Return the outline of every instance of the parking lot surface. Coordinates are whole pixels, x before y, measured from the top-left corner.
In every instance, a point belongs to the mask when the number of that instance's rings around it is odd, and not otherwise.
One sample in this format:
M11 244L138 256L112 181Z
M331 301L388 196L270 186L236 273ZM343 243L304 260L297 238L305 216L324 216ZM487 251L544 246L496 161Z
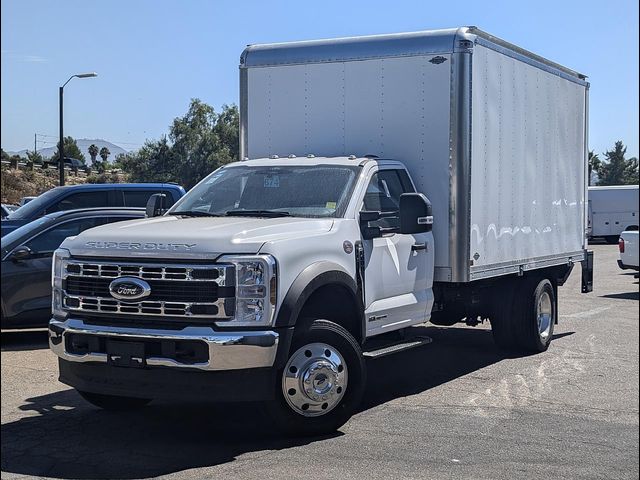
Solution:
M595 245L594 292L580 295L580 268L576 268L559 295L560 322L549 350L539 355L516 358L505 357L494 349L489 326L451 328L425 327L433 343L403 353L369 361L368 388L362 410L333 436L308 439L288 439L277 435L255 405L217 405L156 402L135 413L106 413L87 404L72 390L57 381L57 361L47 346L45 331L2 332L2 478L41 477L94 479L155 477L178 478L309 478L318 479L463 478L638 478L638 322L638 279L616 267L617 246Z

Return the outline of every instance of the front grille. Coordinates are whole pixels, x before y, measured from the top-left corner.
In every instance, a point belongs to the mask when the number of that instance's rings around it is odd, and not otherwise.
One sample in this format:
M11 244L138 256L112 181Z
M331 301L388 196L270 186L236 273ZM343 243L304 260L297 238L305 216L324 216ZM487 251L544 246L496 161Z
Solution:
M235 273L232 265L165 265L134 263L122 263L82 262L71 260L66 263L63 279L64 307L68 310L90 314L133 315L227 319L233 317L235 306ZM110 292L109 285L115 278L128 277L141 279L149 284L151 294L139 300L120 300L113 297Z
M157 279L171 281L193 281L214 282L221 286L233 283L233 276L229 277L228 273L234 269L229 265L213 266L209 265L164 265L129 263L123 263L115 264L111 263L83 262L69 262L67 266L67 274L91 278L106 278L113 279L125 276L137 277L146 280Z
M234 297L234 287L219 287L216 283L204 281L178 281L156 280L146 280L151 288L151 294L143 300L166 301L175 301L207 303L220 297ZM66 277L63 287L67 294L92 297L111 297L109 286L113 279L74 276Z

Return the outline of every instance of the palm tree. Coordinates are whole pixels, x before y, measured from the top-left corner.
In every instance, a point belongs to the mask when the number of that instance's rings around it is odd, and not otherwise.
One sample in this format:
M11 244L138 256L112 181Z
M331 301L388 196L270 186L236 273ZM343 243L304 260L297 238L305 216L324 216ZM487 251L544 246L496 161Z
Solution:
M106 170L108 163L107 159L111 152L110 151L107 147L102 147L99 152L99 154L102 160L97 166L98 172L102 173Z
M99 152L99 154L103 161L104 162L106 163L107 161L108 156L111 154L110 150L106 147L102 147Z
M92 164L95 164L99 151L98 147L94 144L91 144L88 149L88 152L91 158L92 162Z

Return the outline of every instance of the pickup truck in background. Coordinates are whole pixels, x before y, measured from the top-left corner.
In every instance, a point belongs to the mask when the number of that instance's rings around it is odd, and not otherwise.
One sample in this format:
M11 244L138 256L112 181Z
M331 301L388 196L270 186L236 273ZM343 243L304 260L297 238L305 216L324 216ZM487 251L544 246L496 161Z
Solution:
M115 184L87 184L56 187L40 195L9 214L1 223L1 232L2 236L44 215L59 211L87 208L112 207L144 208L152 194L164 194L162 198L164 202L163 208L167 209L186 193L181 185L165 183L143 183Z
M624 270L629 269L639 271L639 255L640 245L639 238L640 232L636 231L625 231L620 234L619 243L619 247L620 257L618 261L619 267Z
M588 217L589 239L604 238L607 243L616 244L621 233L626 230L638 230L639 222L639 185L620 185L618 186L589 186L588 191Z
M59 358L60 380L78 390L87 401L107 409L137 408L156 398L198 398L213 401L261 400L279 428L295 434L316 434L336 430L355 412L366 390L367 357L380 357L429 342L411 327L430 321L437 325L490 323L499 348L534 354L548 349L558 317L557 293L577 263L582 265L582 292L592 289L592 254L586 250L587 84L584 76L472 27L457 29L307 42L249 46L240 58L241 161L224 166L205 178L163 216L98 227L66 240L54 254L52 319L49 325L50 347Z

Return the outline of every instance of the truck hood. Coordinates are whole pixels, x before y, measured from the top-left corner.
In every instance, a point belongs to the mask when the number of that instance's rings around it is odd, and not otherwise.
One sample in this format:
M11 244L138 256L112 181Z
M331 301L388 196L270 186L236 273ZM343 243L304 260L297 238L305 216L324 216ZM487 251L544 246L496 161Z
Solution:
M67 249L75 256L94 256L120 258L126 257L199 259L212 258L228 253L258 253L265 242L270 242L287 239L311 237L332 230L333 219L281 218L215 217L209 218L187 218L169 215L150 219L134 220L113 223L88 230L75 237L70 237L63 242L62 247Z

